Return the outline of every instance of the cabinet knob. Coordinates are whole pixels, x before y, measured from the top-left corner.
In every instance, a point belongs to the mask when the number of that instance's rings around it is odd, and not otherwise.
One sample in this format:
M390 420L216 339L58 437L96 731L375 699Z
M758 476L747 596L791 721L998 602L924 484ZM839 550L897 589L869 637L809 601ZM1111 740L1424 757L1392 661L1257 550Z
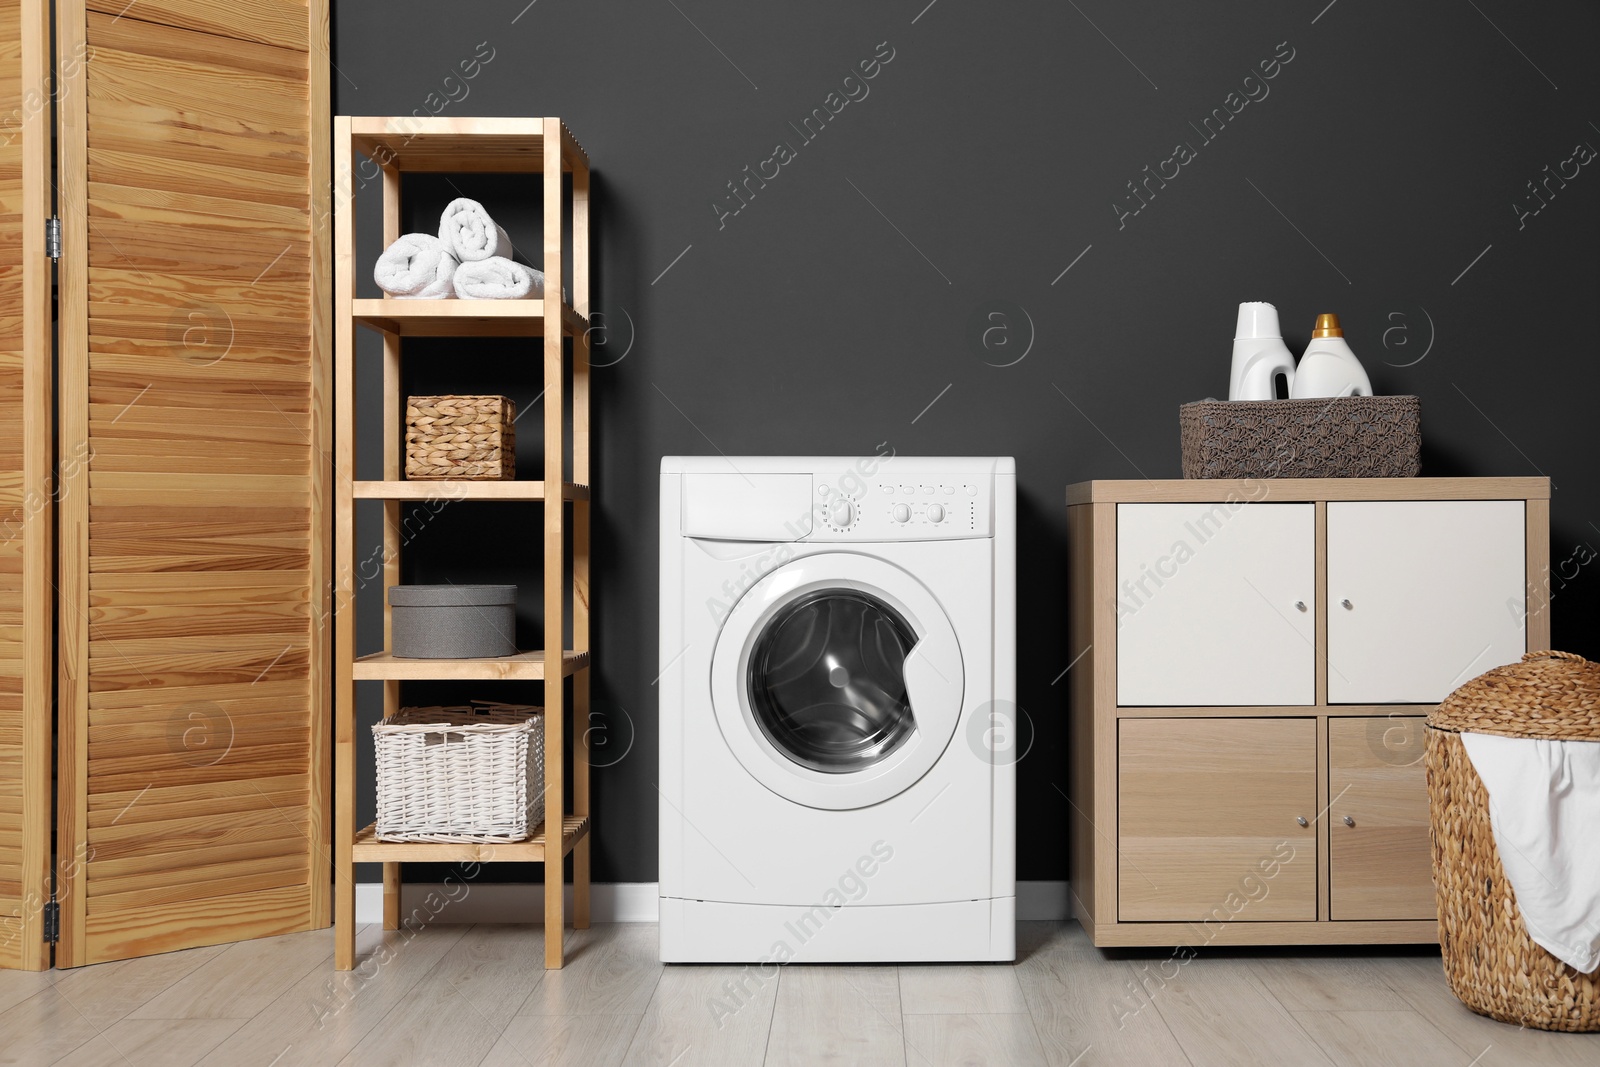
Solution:
M1340 600L1341 606L1347 610L1353 610L1352 602L1348 598Z
M1352 816L1346 815L1342 818L1344 823L1347 827L1355 827L1355 821Z
M1308 611L1306 602L1302 600L1297 600L1294 604L1294 606L1298 611L1303 612Z
M1297 816L1296 821L1300 827L1307 827L1309 824L1305 816Z

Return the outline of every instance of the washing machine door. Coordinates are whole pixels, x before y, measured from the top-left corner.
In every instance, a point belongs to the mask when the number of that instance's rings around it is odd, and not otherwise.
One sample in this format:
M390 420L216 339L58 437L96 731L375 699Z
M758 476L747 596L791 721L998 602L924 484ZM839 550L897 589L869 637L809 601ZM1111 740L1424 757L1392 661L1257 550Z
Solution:
M740 763L761 783L787 799L815 808L848 809L879 803L904 791L925 775L945 751L959 722L965 684L961 652L953 626L932 593L905 571L883 560L855 553L829 552L799 558L768 573L746 593L725 620L713 658L712 697L721 732Z

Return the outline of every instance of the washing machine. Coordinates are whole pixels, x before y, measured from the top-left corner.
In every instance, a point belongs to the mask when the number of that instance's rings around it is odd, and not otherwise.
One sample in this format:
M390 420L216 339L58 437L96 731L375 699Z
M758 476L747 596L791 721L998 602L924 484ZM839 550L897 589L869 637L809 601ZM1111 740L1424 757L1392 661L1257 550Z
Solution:
M1015 465L1010 458L909 458L882 454L856 458L667 457L661 469L660 718L660 941L662 961L751 963L996 961L1014 959L1015 879Z

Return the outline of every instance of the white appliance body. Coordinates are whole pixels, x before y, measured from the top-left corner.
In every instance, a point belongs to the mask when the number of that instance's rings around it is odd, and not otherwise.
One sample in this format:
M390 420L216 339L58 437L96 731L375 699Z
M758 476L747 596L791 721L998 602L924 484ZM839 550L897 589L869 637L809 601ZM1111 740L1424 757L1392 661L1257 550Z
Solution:
M667 457L661 466L660 827L661 958L668 962L914 962L1014 959L1015 875L1015 473L1011 459Z

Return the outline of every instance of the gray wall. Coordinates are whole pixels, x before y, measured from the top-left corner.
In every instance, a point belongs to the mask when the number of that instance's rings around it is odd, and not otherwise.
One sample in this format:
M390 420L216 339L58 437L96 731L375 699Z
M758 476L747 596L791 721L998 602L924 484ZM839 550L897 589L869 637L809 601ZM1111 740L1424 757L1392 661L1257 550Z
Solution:
M1235 307L1241 299L1276 302L1292 349L1303 348L1317 312L1338 312L1378 391L1422 396L1427 475L1549 475L1554 481L1555 643L1594 656L1598 579L1569 556L1600 538L1600 483L1589 445L1597 386L1594 310L1600 167L1580 163L1600 144L1594 4L1420 3L985 3L956 0L763 5L716 0L545 0L476 5L335 2L335 112L372 115L438 111L447 115L561 115L589 151L595 168L596 306L610 327L596 369L596 690L615 764L596 772L595 878L631 882L655 879L657 462L666 453L862 453L1015 455L1020 483L1020 697L1038 736L1019 773L1019 877L1065 878L1064 713L1065 484L1092 478L1177 477L1177 405L1224 392ZM537 507L489 513L474 504L443 513L416 537L408 578L516 580L524 584L523 640L537 642ZM538 361L525 348L436 344L408 362L407 388L538 394ZM455 179L507 219L519 246L537 250L536 189L517 179ZM782 141L795 153L736 215L725 184L763 165ZM407 187L411 225L424 229L453 189L439 181ZM846 91L855 96L807 143L791 125ZM865 82L844 80L881 45L893 58ZM1176 176L1134 200L1127 186L1148 168ZM534 411L525 422L520 462L540 463ZM1214 109L1237 110L1210 139L1198 129ZM415 688L407 702L485 695ZM361 225L373 237L376 188L367 186ZM374 456L380 429L367 417L360 446ZM378 602L369 589L361 609L370 636ZM1166 164L1182 141L1195 155Z

